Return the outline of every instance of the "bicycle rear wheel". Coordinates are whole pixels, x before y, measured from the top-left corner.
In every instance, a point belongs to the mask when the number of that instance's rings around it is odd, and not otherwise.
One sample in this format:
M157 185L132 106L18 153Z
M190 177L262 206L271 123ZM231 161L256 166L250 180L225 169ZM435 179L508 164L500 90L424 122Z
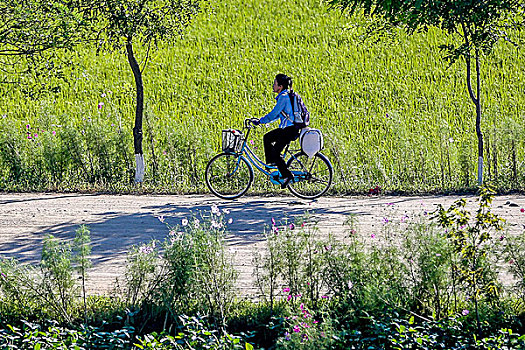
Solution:
M294 181L289 184L288 188L293 195L305 199L313 199L322 196L330 188L333 177L333 169L327 158L322 153L317 153L314 157L310 158L302 152L298 152L288 160L287 164L289 169L294 175Z
M252 168L244 157L235 154L225 153L221 153L210 160L207 165L205 172L205 178L207 186L214 195L224 199L234 199L239 197L246 193L253 181L254 176Z

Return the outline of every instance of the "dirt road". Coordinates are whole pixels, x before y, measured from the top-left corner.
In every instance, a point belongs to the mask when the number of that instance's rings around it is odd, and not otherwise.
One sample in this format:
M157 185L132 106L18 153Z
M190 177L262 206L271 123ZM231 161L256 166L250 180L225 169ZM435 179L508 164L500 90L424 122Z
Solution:
M161 217L170 224L175 225L201 210L209 211L211 205L216 204L222 209L230 209L228 217L233 219L230 229L229 246L235 253L235 265L240 273L238 285L241 293L246 295L254 293L252 278L252 259L254 250L263 248L264 242L262 235L265 225L270 225L272 217L278 222L301 215L308 209L319 219L320 234L344 235L343 221L350 214L356 214L361 231L374 233L386 218L394 218L434 210L437 204L449 205L459 198L467 198L469 208L477 209L477 196L435 196L413 197L384 196L368 197L325 197L315 201L306 201L291 197L244 197L235 201L225 201L211 196L197 195L185 196L163 195L100 195L78 194L0 194L0 257L14 257L25 263L37 263L40 259L42 240L48 234L65 238L72 238L80 224L87 224L91 232L93 249L92 254L93 266L89 274L89 292L93 294L105 293L111 289L116 278L122 275L127 249L131 246L154 238L163 239L168 232L168 227L157 218ZM495 197L493 211L508 220L510 233L515 234L524 232L525 215L520 209L525 207L525 196L508 195Z

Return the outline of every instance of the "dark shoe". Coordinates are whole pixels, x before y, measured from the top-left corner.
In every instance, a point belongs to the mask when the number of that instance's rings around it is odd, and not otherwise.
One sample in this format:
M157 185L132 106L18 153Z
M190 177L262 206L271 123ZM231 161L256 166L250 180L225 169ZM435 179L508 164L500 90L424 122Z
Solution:
M288 177L284 179L282 184L281 185L281 189L285 189L289 184L292 180L292 177Z

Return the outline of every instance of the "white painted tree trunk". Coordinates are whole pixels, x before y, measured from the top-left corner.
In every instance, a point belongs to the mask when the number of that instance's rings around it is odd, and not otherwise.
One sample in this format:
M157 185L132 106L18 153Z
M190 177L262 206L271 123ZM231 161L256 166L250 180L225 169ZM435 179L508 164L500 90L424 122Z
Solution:
M483 157L479 157L478 160L478 184L480 187L483 183Z
M136 183L141 183L144 181L145 165L144 158L143 154L135 154L136 165L135 180Z

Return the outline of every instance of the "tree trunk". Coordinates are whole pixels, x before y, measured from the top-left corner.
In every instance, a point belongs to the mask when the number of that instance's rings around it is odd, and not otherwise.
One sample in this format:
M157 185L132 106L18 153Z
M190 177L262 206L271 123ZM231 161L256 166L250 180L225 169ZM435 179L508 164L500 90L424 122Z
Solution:
M142 73L134 55L131 38L128 38L126 46L127 58L133 73L136 87L136 99L135 122L133 130L134 148L136 164L135 175L135 183L142 183L144 179L145 163L142 148L143 133L142 128L144 97L144 91L142 77Z
M483 168L484 158L483 135L481 129L481 115L480 88L480 64L479 51L480 50L476 49L476 60L477 98L475 102L476 108L476 133L478 141L478 184L480 187L483 183Z
M480 70L479 51L476 47L475 51L476 71L476 93L475 95L472 87L471 76L470 44L468 37L468 29L464 23L462 25L465 43L468 49L466 56L465 56L467 68L467 85L469 94L476 108L476 133L478 141L478 185L483 185L483 136L481 130L481 114L480 91Z

